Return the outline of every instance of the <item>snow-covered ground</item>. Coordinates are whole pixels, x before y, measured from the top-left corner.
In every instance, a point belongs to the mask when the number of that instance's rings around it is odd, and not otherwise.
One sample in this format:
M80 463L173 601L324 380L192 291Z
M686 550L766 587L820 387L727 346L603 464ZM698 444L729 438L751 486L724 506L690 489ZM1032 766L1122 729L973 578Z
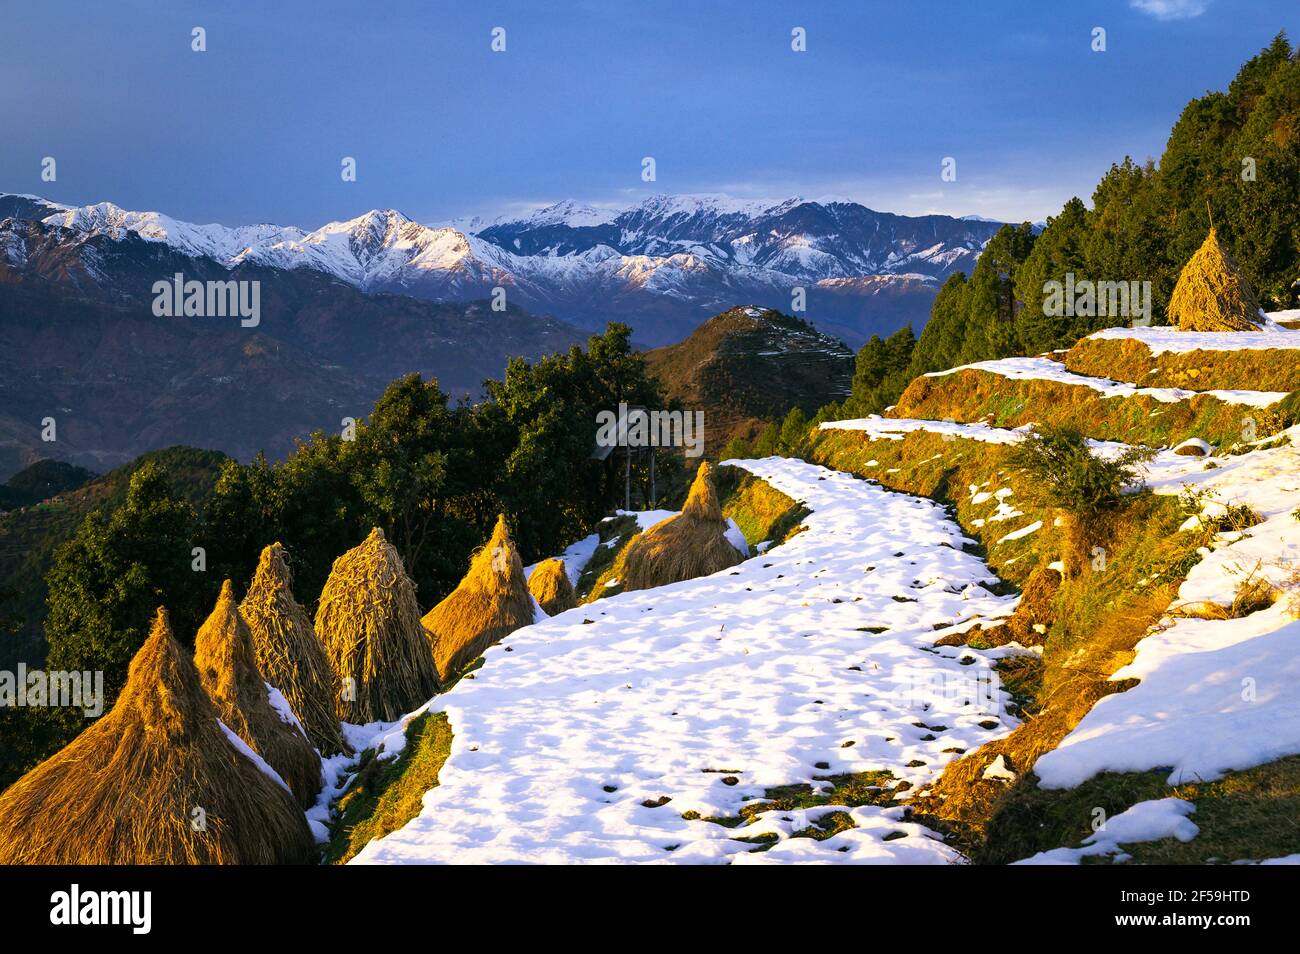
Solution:
M991 661L1018 648L979 652L959 647L935 649L936 628L1008 615L1016 600L994 596L981 585L995 579L982 560L962 550L964 535L937 504L800 461L770 458L735 462L811 508L805 531L760 557L714 576L601 600L517 631L486 653L486 665L431 705L447 712L454 734L452 752L417 819L361 851L353 863L516 862L952 862L960 857L930 832L904 819L902 809L854 808L849 812L857 827L823 840L788 837L834 807L761 814L746 828L728 828L702 819L731 816L770 786L817 782L819 776L885 769L919 789L934 779L948 761L1015 726ZM761 854L735 837L777 834L777 844Z

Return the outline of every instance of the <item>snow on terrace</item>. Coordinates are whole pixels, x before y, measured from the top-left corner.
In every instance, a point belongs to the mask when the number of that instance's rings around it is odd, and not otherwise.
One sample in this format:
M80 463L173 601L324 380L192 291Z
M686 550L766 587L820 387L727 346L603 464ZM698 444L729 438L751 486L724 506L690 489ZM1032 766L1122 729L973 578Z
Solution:
M1152 482L1155 492L1173 493L1186 482L1218 495L1217 505L1246 504L1264 519L1244 532L1221 535L1222 544L1207 552L1181 585L1174 609L1231 603L1238 586L1248 578L1266 580L1284 592L1273 606L1237 619L1165 618L1160 629L1139 642L1135 659L1111 679L1137 678L1142 681L1129 691L1103 698L1055 750L1041 757L1034 767L1045 787L1072 787L1102 771L1140 771L1167 767L1169 783L1220 778L1226 771L1247 768L1300 752L1300 622L1291 603L1288 578L1300 565L1300 521L1293 515L1300 505L1300 426L1285 432L1293 444L1215 460L1221 466L1182 479Z
M1041 756L1032 768L1046 788L1071 788L1104 771L1167 770L1169 784L1219 778L1227 771L1245 769L1300 752L1300 622L1291 600L1298 597L1292 575L1300 564L1300 429L1299 425L1283 433L1288 443L1212 459L1216 466L1206 471L1204 459L1183 457L1164 449L1146 467L1146 483L1155 494L1178 494L1188 487L1213 494L1204 511L1212 515L1231 505L1249 505L1263 520L1245 531L1221 534L1183 581L1171 614L1231 604L1242 582L1262 579L1282 592L1274 606L1234 620L1166 616L1157 630L1138 643L1135 660L1112 675L1112 680L1139 678L1136 687L1101 699L1056 749ZM973 424L873 417L822 424L822 430L863 430L870 438L901 440L906 432L927 431L1006 445L1020 439L1024 432ZM1089 441L1103 455L1120 451L1122 443ZM1277 437L1256 443L1272 445Z
M771 786L815 782L818 776L884 769L920 788L937 776L956 749L972 749L1013 727L992 662L1000 653L933 647L936 625L1007 614L1015 603L978 585L995 578L980 559L962 550L963 535L937 504L797 460L770 459L734 462L812 508L804 531L761 557L710 577L600 600L520 630L486 653L486 665L431 705L446 710L455 734L451 754L417 819L361 851L355 863L644 861L657 862L951 862L958 854L894 808L858 807L848 810L858 827L822 840L787 837L835 807L763 813L746 828L728 828L702 819L732 816ZM768 852L750 854L755 845L734 839L766 832L779 838Z
M1033 425L1027 424L1014 429L994 427L982 422L969 423L909 418L888 418L872 415L865 418L825 422L819 425L819 430L844 430L864 432L869 440L903 440L908 433L918 432L933 433L946 437L969 439L991 444L1010 445L1022 441ZM1170 449L1160 449L1152 460L1142 466L1150 486L1174 487L1165 491L1177 493L1180 488L1176 481L1192 479L1204 469L1204 459L1176 454ZM1087 444L1102 457L1114 458L1130 446L1121 442L1088 439Z
M925 377L941 377L964 370L977 370L992 373L1013 380L1035 379L1089 387L1100 393L1103 398L1147 396L1163 403L1177 403L1200 394L1212 397L1226 403L1260 407L1269 406L1287 397L1287 393L1240 390L1213 390L1201 392L1175 388L1145 388L1129 383L1078 374L1068 371L1062 363L1043 357L1012 357L974 363L947 370L927 373Z
M1087 337L1091 339L1106 340L1134 340L1146 345L1153 355L1168 353L1188 353L1196 351L1268 350L1273 349L1300 349L1300 331L1290 330L1271 322L1266 329L1258 332L1189 332L1170 327L1127 328L1122 327L1106 328ZM1270 317L1285 320L1291 317L1290 312L1277 312Z

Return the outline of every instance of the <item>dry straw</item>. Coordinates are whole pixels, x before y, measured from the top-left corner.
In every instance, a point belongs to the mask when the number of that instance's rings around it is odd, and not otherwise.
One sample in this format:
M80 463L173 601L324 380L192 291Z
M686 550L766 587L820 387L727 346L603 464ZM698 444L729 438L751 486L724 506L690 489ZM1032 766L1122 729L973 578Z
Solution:
M326 757L348 752L335 707L339 694L339 686L310 618L292 594L292 576L281 544L275 543L263 549L250 587L238 610L251 631L259 669L265 679L280 691L303 726L312 744Z
M159 609L151 633L131 663L126 684L113 709L79 735L72 743L28 773L0 796L0 864L259 864L304 863L314 859L315 845L304 815L287 789L234 746L202 688L194 664L173 638L165 610Z
M195 662L202 684L223 723L264 759L285 781L304 809L313 805L322 785L320 760L304 733L297 725L285 721L269 701L268 688L258 668L251 632L237 610L230 581L226 579L213 612L199 630L195 641Z
M550 558L537 565L528 579L528 590L546 613L552 616L577 606L577 599L564 562L557 558Z
M1184 266L1171 296L1167 312L1169 322L1184 331L1220 332L1258 330L1260 306L1253 290L1232 259L1219 242L1215 229L1211 228L1205 242Z
M414 584L406 575L401 558L379 528L374 528L362 544L337 558L320 597L315 627L340 687L336 713L345 721L362 724L378 720L393 721L427 701L438 688L437 674L420 619Z
M489 541L472 559L468 573L454 591L428 613L422 621L429 634L439 675L444 680L460 672L486 649L518 628L531 624L534 618L533 602L520 557L508 533L504 515L500 515Z
M665 585L711 574L743 562L743 556L726 537L728 526L723 516L708 463L701 463L681 513L657 524L633 539L626 549L619 578L624 592Z

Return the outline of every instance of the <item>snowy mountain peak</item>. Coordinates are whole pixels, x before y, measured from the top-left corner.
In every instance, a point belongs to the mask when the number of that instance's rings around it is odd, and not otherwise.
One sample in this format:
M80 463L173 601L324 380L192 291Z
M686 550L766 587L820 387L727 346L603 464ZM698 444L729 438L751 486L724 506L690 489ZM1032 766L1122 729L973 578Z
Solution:
M320 271L367 292L389 292L441 301L468 301L490 296L497 287L510 287L510 303L599 327L611 316L645 314L656 328L637 329L650 344L669 341L740 300L788 308L793 287L810 289L809 309L845 317L834 331L856 345L864 315L901 313L897 323L922 323L938 281L957 270L969 270L1000 224L938 216L916 218L877 212L853 202L812 203L796 196L778 200L737 199L717 194L653 195L622 211L567 199L485 227L422 224L393 208L379 208L311 230L266 224L240 227L189 224L156 211L133 212L107 202L72 209L35 199L0 196L0 215L73 232L56 240L75 242L144 240L235 268L242 265ZM1 255L21 258L19 238L0 236Z
M543 227L561 225L578 228L611 224L620 213L616 210L601 208L578 202L572 199L567 199L539 209L525 217L513 220L515 224L526 224L532 227Z

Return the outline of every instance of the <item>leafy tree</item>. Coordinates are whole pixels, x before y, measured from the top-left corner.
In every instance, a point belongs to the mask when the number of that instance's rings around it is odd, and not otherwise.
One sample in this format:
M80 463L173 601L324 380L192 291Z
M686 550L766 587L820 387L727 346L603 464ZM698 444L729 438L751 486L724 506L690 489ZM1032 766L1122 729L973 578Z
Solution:
M124 683L128 664L146 637L152 616L159 604L169 607L174 629L182 640L191 638L216 598L219 582L211 573L193 569L193 550L199 537L194 509L174 493L162 468L149 462L132 475L125 503L106 518L101 510L90 513L71 539L58 550L48 576L49 592L46 628L49 667L59 670L103 670L107 695L113 699Z

